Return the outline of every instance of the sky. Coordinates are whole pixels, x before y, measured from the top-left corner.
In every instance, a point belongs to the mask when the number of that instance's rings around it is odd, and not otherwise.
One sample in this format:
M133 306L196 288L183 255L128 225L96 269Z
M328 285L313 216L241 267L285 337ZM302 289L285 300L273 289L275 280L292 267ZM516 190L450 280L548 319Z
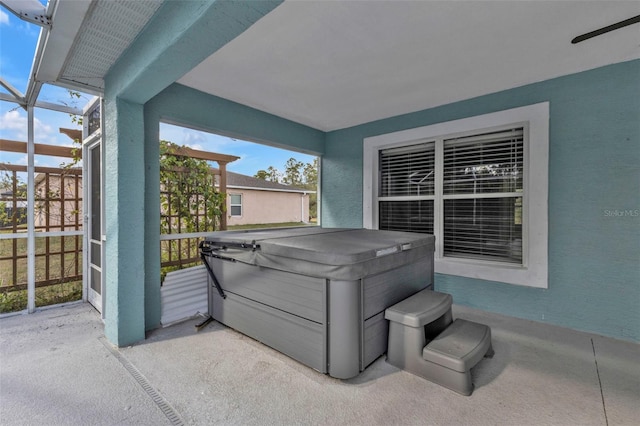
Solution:
M266 170L270 165L283 173L285 164L291 157L303 163L312 163L315 157L310 155L280 149L218 135L161 123L160 130L160 138L195 149L240 157L239 159L227 165L227 171L253 176L259 170ZM0 6L0 76L19 91L25 93L36 47L41 28L21 20L2 6ZM54 145L71 146L72 140L59 132L59 128L79 128L72 120L69 114L36 108L34 114L34 128L35 142ZM0 100L0 139L27 141L27 112L15 103ZM38 100L75 106L80 109L94 97L83 93L80 99L73 100L66 89L50 85L44 85ZM27 160L26 154L9 153L0 151L0 163L26 164ZM36 156L35 160L36 166L56 166L69 160L52 157ZM0 86L0 92L8 94L6 90Z

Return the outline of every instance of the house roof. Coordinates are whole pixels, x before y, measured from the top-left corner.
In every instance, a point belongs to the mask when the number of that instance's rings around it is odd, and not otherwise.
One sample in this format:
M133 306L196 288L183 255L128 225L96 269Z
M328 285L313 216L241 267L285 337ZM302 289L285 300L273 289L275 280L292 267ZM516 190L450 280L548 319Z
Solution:
M312 193L316 192L299 187L286 185L257 178L228 171L227 174L227 188L240 189L249 189L270 191L285 192L308 193Z
M570 42L576 36L640 15L640 1L550 2L546 1L474 2L438 1L408 2L235 2L187 3L158 0L134 2L51 0L46 11L52 15L52 27L41 39L31 75L36 77L26 96L33 95L44 81L102 95L106 76L116 68L132 76L128 84L132 101L142 103L174 82L324 131L331 131L491 93L607 65L639 58L638 24L615 30L574 45ZM155 50L149 58L126 55L132 43L148 43Z

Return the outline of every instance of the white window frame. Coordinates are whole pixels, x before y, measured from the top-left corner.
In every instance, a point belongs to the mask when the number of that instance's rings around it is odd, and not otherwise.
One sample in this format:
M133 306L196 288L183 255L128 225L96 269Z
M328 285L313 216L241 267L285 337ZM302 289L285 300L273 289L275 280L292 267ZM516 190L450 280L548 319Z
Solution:
M229 196L229 216L232 217L242 217L243 213L243 194L241 193L230 193ZM235 205L232 201L232 196L240 196L240 202L239 204L235 203ZM232 209L233 207L237 207L239 206L240 208L240 214L238 215L232 213Z
M378 159L380 150L447 138L456 134L484 131L496 127L525 123L525 166L523 208L523 265L514 265L505 263L447 257L443 257L442 222L439 211L434 209L434 231L436 235L435 272L445 274L540 288L548 288L548 188L549 102L544 102L527 106L385 134L365 138L363 142L363 227L370 229L378 229L378 205L377 201L378 181ZM439 156L436 150L436 163Z

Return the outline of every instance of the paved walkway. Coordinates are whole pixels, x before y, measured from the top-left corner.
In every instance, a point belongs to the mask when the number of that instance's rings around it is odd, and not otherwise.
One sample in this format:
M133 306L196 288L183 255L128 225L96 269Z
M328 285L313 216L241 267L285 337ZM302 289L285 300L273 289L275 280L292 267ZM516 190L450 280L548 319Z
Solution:
M257 342L215 322L196 333L194 320L151 332L147 340L131 347L115 349L104 340L100 317L89 305L79 304L0 319L0 425L160 425L164 424L319 425L637 425L640 418L640 345L599 336L454 306L454 315L491 325L495 357L483 360L474 370L475 391L471 397L464 397L387 364L382 356L354 380L338 380L316 372Z

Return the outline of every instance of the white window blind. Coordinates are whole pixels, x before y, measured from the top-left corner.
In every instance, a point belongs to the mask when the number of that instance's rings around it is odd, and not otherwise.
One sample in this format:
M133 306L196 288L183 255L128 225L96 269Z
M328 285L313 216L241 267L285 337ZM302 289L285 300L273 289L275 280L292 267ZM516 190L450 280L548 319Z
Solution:
M380 177L379 188L379 229L395 230L428 233L432 234L434 221L435 163L435 142L430 142L410 146L383 150L379 154Z
M380 197L434 195L435 159L435 142L430 142L406 147L396 148L380 151Z
M424 233L433 234L434 218L434 200L408 200L406 201L380 201L379 208L379 213L380 217L379 224L379 229Z
M502 131L444 140L443 159L443 223L444 257L450 256L522 264L522 211L524 152L522 127Z
M519 127L455 138L444 138L431 142L379 150L378 228L383 229L415 232L434 233L435 216L440 215L442 226L443 256L522 264L522 218L524 151L524 128ZM441 188L436 187L436 175L441 177ZM442 147L436 152L436 145ZM435 157L439 152L440 160Z
M511 130L444 140L444 151L443 190L444 194L507 193L511 192L522 191L523 149L523 128Z

